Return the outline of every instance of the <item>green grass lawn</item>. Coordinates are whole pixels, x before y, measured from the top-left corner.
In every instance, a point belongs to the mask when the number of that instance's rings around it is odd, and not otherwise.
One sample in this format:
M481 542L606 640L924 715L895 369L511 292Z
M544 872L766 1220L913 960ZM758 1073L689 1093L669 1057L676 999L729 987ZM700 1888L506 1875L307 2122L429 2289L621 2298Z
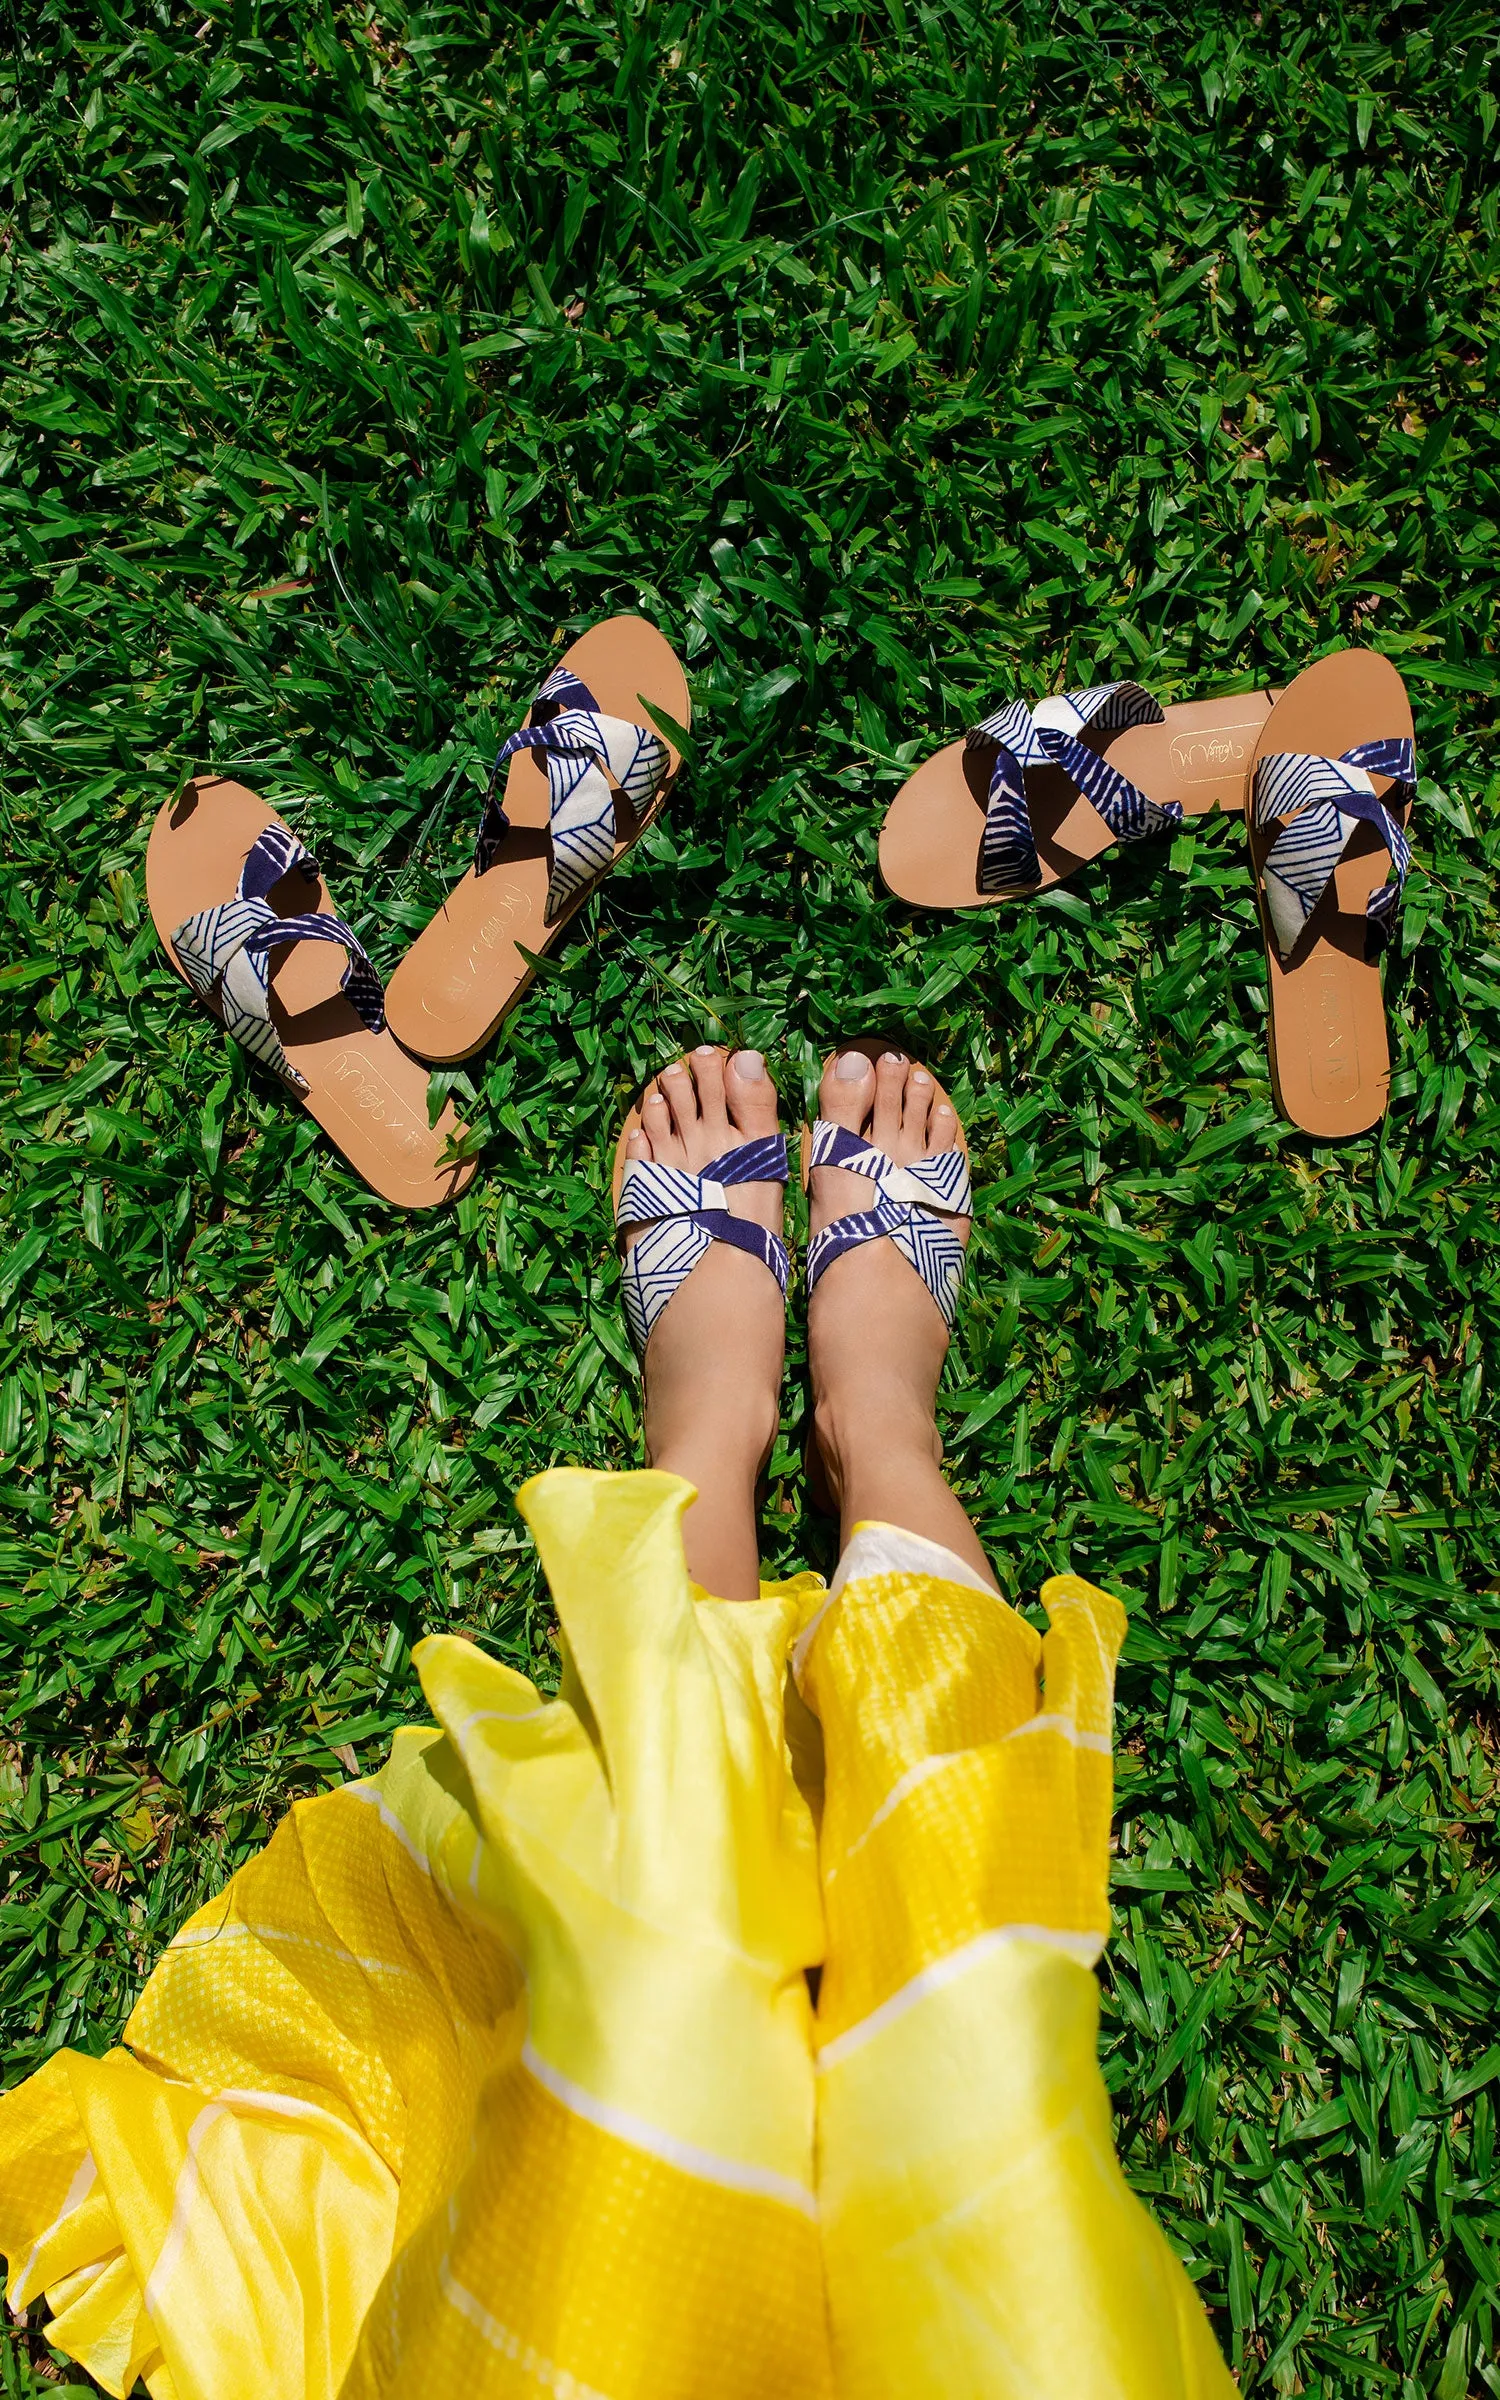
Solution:
M608 1234L607 1149L637 1079L681 1043L722 1036L763 1046L795 1105L837 1037L897 1028L940 1066L967 1116L980 1181L974 1275L942 1407L953 1471L1016 1600L1070 1564L1128 1599L1105 2043L1124 2159L1202 2287L1245 2391L1456 2400L1499 2390L1495 1811L1500 1782L1495 1433L1500 1276L1500 774L1497 56L1494 10L923 0L402 7L252 0L8 0L0 73L0 740L4 1176L0 1233L0 1993L7 2083L64 2043L106 2048L161 1943L302 1795L372 1763L420 1701L408 1647L443 1627L549 1678L552 1618L508 1494L548 1462L634 1463L640 1422ZM346 912L387 971L463 862L489 760L566 636L621 607L651 614L690 661L697 749L667 817L596 901L490 1051L445 1081L489 1144L482 1177L451 1214L396 1216L183 996L145 913L142 862L152 812L196 768L249 781L315 846ZM1380 1135L1322 1150L1279 1123L1265 1067L1265 978L1237 819L1107 858L1039 904L920 919L880 892L874 837L908 764L1006 696L1136 674L1164 699L1254 687L1352 638L1381 647L1409 677L1419 738L1418 864L1387 980L1397 1075ZM796 1361L766 1515L772 1565L829 1564L828 1532L804 1507ZM5 2395L56 2391L45 2343L18 2331L0 2352Z

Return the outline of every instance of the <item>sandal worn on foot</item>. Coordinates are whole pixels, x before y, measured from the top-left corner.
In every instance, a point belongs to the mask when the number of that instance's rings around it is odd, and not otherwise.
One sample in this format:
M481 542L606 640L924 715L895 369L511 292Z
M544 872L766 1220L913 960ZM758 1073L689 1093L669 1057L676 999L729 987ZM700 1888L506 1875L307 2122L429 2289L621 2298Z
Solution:
M1250 845L1267 955L1270 1061L1278 1103L1286 1117L1314 1138L1334 1141L1378 1124L1389 1104L1390 1060L1379 959L1394 924L1411 856L1407 827L1416 784L1413 720L1403 681L1389 659L1368 650L1348 649L1315 662L1286 688L1261 732L1253 767Z
M950 1328L954 1323L966 1249L943 1219L972 1217L972 1190L965 1134L959 1122L956 1148L901 1166L865 1136L820 1118L802 1132L802 1182L807 1191L814 1167L838 1167L869 1179L877 1196L873 1209L833 1219L809 1239L805 1280L809 1295L830 1265L848 1250L887 1236L921 1278ZM887 1045L859 1042L842 1046L866 1053L873 1063ZM948 1095L934 1076L934 1105L952 1105Z
M444 1153L463 1131L450 1105L434 1128L428 1122L428 1075L386 1031L380 981L357 937L336 915L312 854L255 794L231 781L204 778L160 810L149 838L146 863L147 894L156 928L170 961L205 1006L255 1059L281 1077L377 1194L404 1207L425 1208L457 1196L477 1171L474 1159L444 1163Z
M532 958L551 949L571 917L661 811L682 761L670 741L639 719L652 710L686 730L692 713L683 669L665 638L642 617L619 616L596 625L571 646L542 687L523 728L502 744L483 806L472 865L395 969L385 996L389 1020L400 1041L422 1058L451 1064L484 1047L533 978ZM503 805L497 793L502 770L507 770Z
M890 892L912 905L947 909L975 908L1038 892L1065 878L1111 845L1174 829L1186 816L1244 808L1248 766L1274 697L1268 691L1162 707L1137 684L1127 682L1071 691L1030 706L1013 700L925 761L896 794L878 841L880 872Z
M728 1211L727 1186L760 1182L786 1183L788 1176L786 1141L782 1131L738 1142L697 1172L654 1161L628 1159L628 1140L643 1129L640 1101L626 1117L617 1144L613 1168L613 1194L617 1233L638 1232L623 1256L623 1288L627 1323L638 1358L643 1358L650 1334L662 1312L714 1241L723 1241L763 1260L785 1298L789 1275L789 1252L783 1236Z

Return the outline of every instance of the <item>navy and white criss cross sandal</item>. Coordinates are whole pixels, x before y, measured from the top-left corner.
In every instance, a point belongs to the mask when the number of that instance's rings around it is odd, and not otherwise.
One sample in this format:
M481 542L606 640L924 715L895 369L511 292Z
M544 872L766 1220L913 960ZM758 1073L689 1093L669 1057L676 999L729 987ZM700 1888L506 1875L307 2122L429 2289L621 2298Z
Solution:
M637 1236L624 1251L622 1277L626 1319L637 1357L643 1359L651 1333L665 1308L715 1241L731 1245L763 1261L785 1299L790 1258L784 1237L730 1212L728 1202L729 1187L760 1182L785 1184L789 1176L784 1132L737 1141L698 1171L626 1157L626 1143L642 1127L639 1104L626 1120L617 1146L614 1185L617 1234Z
M1271 1065L1283 1114L1312 1137L1333 1141L1367 1130L1383 1117L1389 1100L1390 1057L1379 961L1394 929L1412 856L1408 827L1416 787L1414 723L1402 678L1388 659L1368 650L1348 649L1319 660L1288 685L1263 730L1253 768L1249 837L1266 945Z
M968 1158L961 1127L955 1148L901 1166L865 1135L819 1118L804 1136L804 1185L818 1166L838 1167L866 1178L873 1188L873 1207L834 1219L812 1236L807 1250L806 1277L809 1294L836 1259L868 1242L887 1237L918 1274L951 1330L964 1271L965 1247L953 1226L972 1217L972 1191ZM934 1107L943 1104L948 1097L934 1080Z
M167 956L200 1001L244 1049L308 1109L374 1191L404 1207L424 1208L457 1195L474 1176L475 1160L449 1160L450 1145L463 1132L450 1105L435 1128L428 1123L427 1072L404 1052L386 1028L381 982L355 933L334 911L315 858L255 794L227 780L202 779L160 809L147 844L147 898Z
M881 877L896 896L914 905L956 910L993 905L1045 889L1109 847L1172 833L1186 818L1215 808L1243 809L1250 758L1273 701L1268 691L1163 707L1137 683L1121 682L1072 690L1035 703L1010 699L919 767L894 798L880 833Z
M687 730L692 712L683 668L663 636L642 617L622 616L601 622L572 644L543 683L523 725L501 743L481 808L471 865L399 964L385 994L388 1018L399 1039L422 1059L451 1063L481 1049L530 982L536 957L551 949L569 920L661 811L682 759L661 725Z

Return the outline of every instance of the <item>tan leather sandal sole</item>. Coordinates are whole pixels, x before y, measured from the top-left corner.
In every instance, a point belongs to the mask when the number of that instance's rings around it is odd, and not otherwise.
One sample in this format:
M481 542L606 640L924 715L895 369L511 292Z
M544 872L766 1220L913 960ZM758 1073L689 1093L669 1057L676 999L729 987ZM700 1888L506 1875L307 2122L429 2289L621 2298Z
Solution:
M912 905L950 910L994 907L1030 897L1075 873L1115 844L1116 835L1059 766L1033 767L1026 772L1026 789L1042 880L1023 892L985 893L978 888L979 846L988 802L989 758L959 740L943 747L914 772L892 802L879 838L879 870L890 892ZM1107 761L1157 803L1179 802L1186 816L1244 809L1249 767L1275 693L1265 691L1166 706L1163 723L1130 727L1108 743Z
M398 1039L421 1058L451 1064L482 1049L534 979L533 957L547 954L602 878L597 878L553 924L544 920L549 884L550 792L546 773L535 751L518 751L509 762L503 802L511 827L501 855L482 875L469 868L397 966L386 991L387 1018ZM664 636L643 618L623 614L591 627L558 661L591 690L603 714L652 727L646 703L686 730L692 716L684 670ZM650 807L636 820L622 795L617 795L617 838L611 868L620 862L665 805L681 765L680 755L663 732L669 759L667 774Z
M1360 825L1285 964L1267 914L1262 868L1277 837L1275 826L1259 827L1247 817L1252 863L1265 943L1269 1002L1268 1043L1274 1090L1283 1115L1314 1139L1339 1140L1367 1131L1384 1117L1389 1103L1390 1059L1380 963L1366 956L1368 899L1388 879L1390 858L1376 830ZM1413 717L1403 680L1389 660L1370 650L1348 649L1315 662L1287 687L1261 729L1252 767L1280 752L1337 758L1359 744L1382 738L1413 738ZM1377 796L1392 789L1389 778L1373 775Z
M468 1186L478 1168L474 1158L444 1167L441 1153L464 1131L450 1104L435 1127L428 1125L428 1071L404 1051L388 1031L373 1034L340 988L347 954L332 942L301 940L271 957L270 1022L290 1063L308 1083L303 1095L284 1085L289 1101L300 1100L351 1164L380 1196L404 1208L427 1208L450 1200ZM258 796L229 779L200 779L160 810L149 837L146 862L147 895L157 932L174 969L188 981L173 938L187 920L231 901L252 846L280 821ZM278 914L337 916L321 878L293 873L271 888L266 904Z

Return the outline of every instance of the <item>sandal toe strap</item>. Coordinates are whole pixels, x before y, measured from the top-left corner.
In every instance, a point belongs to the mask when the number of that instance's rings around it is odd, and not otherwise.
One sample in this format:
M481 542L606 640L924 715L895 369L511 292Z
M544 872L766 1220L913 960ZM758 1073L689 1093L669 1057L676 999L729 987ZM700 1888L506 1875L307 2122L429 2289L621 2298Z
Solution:
M959 1148L900 1167L884 1152L844 1128L820 1119L813 1129L810 1166L837 1166L866 1177L876 1186L877 1202L870 1211L836 1218L809 1242L806 1271L809 1292L836 1258L874 1239L889 1238L918 1274L951 1328L964 1269L965 1248L946 1219L972 1216L972 1191L967 1155Z
M544 683L531 712L532 723L508 738L499 751L486 795L475 847L475 872L482 875L494 862L510 823L498 796L502 772L511 758L524 749L536 754L549 782L551 862L545 922L554 924L611 865L616 849L616 789L624 794L638 824L648 811L666 777L671 762L666 743L651 729L604 714L587 686L561 666Z
M1260 868L1267 911L1282 961L1287 960L1331 881L1349 843L1362 823L1374 828L1388 852L1395 878L1379 885L1366 902L1366 956L1376 957L1390 936L1412 856L1404 820L1415 790L1415 745L1409 737L1390 737L1352 746L1338 757L1276 752L1262 757L1255 768L1253 804L1256 827L1281 826ZM1388 778L1392 788L1383 796L1376 794L1372 776Z
M969 749L995 748L977 879L980 892L998 894L1028 890L1040 882L1041 871L1025 788L1025 770L1049 764L1060 766L1121 843L1164 833L1183 822L1180 803L1157 803L1108 762L1101 752L1113 736L1137 724L1164 722L1164 711L1139 684L1124 682L1069 691L1031 707L1012 700L971 730L965 739Z
M652 1161L629 1161L625 1168L616 1207L616 1229L637 1231L622 1263L626 1320L638 1355L643 1355L653 1327L665 1307L716 1240L760 1259L773 1275L784 1298L789 1280L789 1254L782 1236L732 1214L727 1207L728 1188L738 1183L787 1181L786 1139L779 1133L735 1146L697 1173Z
M360 941L343 921L322 911L286 917L272 908L266 895L294 867L315 887L319 871L310 853L287 828L277 825L263 833L249 851L232 900L190 916L173 933L173 947L192 990L219 1015L227 1031L260 1063L272 1069L299 1094L308 1091L307 1081L288 1059L269 1013L273 954L304 940L338 943L349 953L341 988L367 1029L379 1034L385 1024L382 984Z

